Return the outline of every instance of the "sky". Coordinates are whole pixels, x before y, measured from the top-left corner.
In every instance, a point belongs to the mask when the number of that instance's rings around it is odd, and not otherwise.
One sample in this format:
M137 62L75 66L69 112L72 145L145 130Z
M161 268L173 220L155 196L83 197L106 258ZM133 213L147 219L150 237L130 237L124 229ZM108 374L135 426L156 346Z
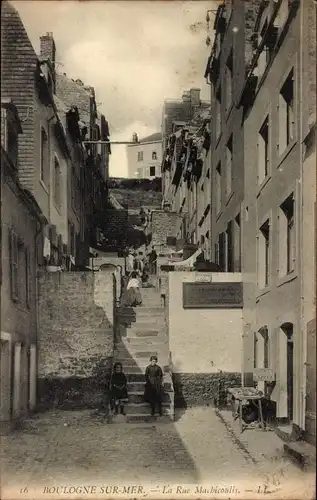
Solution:
M168 0L162 1L104 0L49 0L16 0L12 3L18 11L35 50L39 54L39 37L47 32L52 32L56 43L56 68L59 73L66 73L70 78L83 80L84 84L95 88L98 110L105 115L109 123L112 140L123 141L131 140L134 131L141 138L161 130L162 108L164 100L168 98L181 98L182 92L192 87L201 88L202 99L210 99L210 89L203 76L210 49L206 45L207 34L212 38L212 33L207 29L206 18L207 9L215 9L217 2L199 0L189 1ZM126 146L113 145L110 166L110 175L117 177L127 176Z

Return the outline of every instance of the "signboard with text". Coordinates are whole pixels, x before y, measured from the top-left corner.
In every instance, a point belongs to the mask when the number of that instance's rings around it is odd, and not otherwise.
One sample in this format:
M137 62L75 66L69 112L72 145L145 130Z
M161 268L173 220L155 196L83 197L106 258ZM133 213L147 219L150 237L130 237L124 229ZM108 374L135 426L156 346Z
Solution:
M275 375L272 369L268 368L258 368L253 370L254 380L260 382L271 382L275 381Z
M242 308L243 306L243 296L242 283L238 282L223 282L219 283L213 282L196 282L192 283L183 283L183 309L195 309Z

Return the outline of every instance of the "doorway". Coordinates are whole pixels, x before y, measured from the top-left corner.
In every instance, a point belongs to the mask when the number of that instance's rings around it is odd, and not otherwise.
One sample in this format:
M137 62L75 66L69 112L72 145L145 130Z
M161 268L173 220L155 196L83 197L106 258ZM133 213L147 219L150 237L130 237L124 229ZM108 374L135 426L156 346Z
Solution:
M294 365L294 354L293 331L293 323L286 323L281 326L283 331L286 336L286 346L287 344L286 353L286 361L287 383L287 417L289 422L292 422L293 418L293 413L294 389L293 385Z

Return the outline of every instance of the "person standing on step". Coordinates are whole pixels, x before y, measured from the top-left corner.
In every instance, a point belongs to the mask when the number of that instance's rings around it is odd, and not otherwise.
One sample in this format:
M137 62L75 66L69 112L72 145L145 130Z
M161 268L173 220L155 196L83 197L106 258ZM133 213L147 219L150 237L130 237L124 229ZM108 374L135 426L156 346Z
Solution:
M159 359L155 356L151 356L150 361L150 365L148 365L145 371L145 386L144 397L145 401L149 403L151 407L151 414L155 415L156 408L158 408L159 415L162 415L162 410L163 388L162 382L163 380L163 373L161 367L157 363Z
M120 414L124 415L124 404L128 399L127 384L127 380L125 375L123 371L122 363L116 362L113 367L110 383L110 394L111 408L114 413L118 414L120 409Z
M142 298L140 290L141 282L140 284L140 279L137 272L133 271L130 276L129 279L127 286L126 292L125 305L128 307L136 307L142 305Z

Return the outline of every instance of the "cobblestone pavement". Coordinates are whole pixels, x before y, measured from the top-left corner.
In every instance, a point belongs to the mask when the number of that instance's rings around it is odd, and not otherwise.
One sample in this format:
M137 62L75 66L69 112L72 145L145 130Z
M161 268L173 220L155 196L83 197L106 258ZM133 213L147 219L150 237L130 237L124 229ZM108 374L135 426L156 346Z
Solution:
M36 498L35 487L37 492L37 498L41 498L45 487L82 484L109 485L121 484L150 485L200 484L238 487L241 492L240 498L259 498L258 489L266 486L275 498L313 498L312 484L303 473L286 461L277 452L274 441L271 447L267 445L270 433L261 433L261 439L272 452L254 455L259 437L258 431L249 431L249 437L242 441L213 408L194 408L178 414L176 422L151 424L108 424L101 418L89 411L56 411L34 416L19 430L2 438L2 498ZM285 488L295 481L299 484L300 496L287 495ZM274 479L273 472L277 469L281 472ZM28 493L20 493L27 485ZM57 498L46 493L45 498ZM203 498L212 498L216 495L207 495ZM229 498L227 494L217 498ZM160 497L158 491L153 498ZM76 498L70 494L65 498ZM286 494L281 495L281 487Z

